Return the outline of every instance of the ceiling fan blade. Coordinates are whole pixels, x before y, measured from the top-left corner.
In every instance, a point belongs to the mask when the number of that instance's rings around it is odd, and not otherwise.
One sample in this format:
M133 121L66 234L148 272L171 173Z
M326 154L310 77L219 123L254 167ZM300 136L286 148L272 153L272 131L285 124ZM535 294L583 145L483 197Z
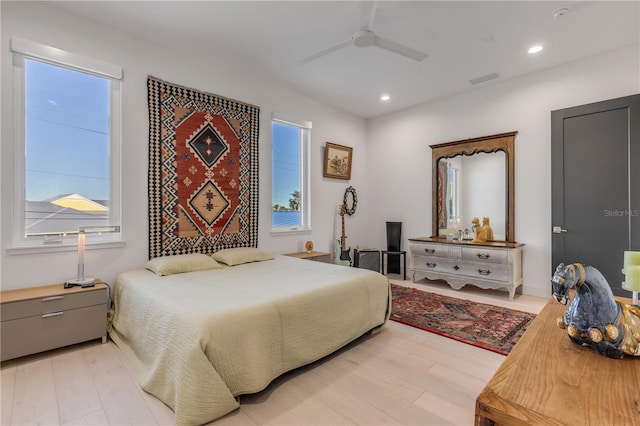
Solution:
M375 38L374 45L381 48L401 55L414 60L420 62L427 58L428 54L417 50L402 44L377 36Z
M370 29L374 26L373 25L375 18L377 10L377 1L373 1L373 3L371 7L371 11L368 23L368 27L366 28Z
M369 30L372 28L375 18L377 10L377 1L365 0L361 2L360 7L359 25L358 29L363 30Z
M352 40L345 40L333 46L320 51L314 54L304 58L298 61L299 64L303 65L321 57L338 50L348 46L352 44Z

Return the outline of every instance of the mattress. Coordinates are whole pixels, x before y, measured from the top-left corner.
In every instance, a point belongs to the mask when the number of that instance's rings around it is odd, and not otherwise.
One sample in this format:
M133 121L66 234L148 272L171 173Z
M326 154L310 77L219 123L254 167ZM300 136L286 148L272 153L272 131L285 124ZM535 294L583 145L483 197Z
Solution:
M378 272L281 256L277 256L272 260L250 263L214 270L159 276L145 269L129 271L119 275L114 288L114 305L109 316L109 335L133 364L136 377L141 387L161 400L174 410L177 424L203 424L226 414L238 407L237 395L260 392L274 379L283 373L320 359L366 333L380 328L389 318L391 300L389 280Z

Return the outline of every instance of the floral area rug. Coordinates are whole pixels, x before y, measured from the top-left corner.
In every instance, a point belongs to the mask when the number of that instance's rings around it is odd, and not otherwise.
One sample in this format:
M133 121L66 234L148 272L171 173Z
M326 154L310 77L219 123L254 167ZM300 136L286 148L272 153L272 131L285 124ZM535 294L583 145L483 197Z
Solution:
M535 318L534 314L482 303L450 297L398 285L391 284L393 297L392 306L391 320L447 337L501 354L507 355Z

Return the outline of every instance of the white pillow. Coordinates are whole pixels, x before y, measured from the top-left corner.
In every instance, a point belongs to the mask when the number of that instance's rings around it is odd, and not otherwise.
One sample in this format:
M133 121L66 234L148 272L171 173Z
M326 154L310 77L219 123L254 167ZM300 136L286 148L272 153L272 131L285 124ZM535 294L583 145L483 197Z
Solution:
M201 253L195 253L195 254L163 256L151 260L144 266L149 270L160 276L176 274L188 272L209 270L222 268L222 266L209 256Z
M273 259L274 257L270 254L252 247L241 247L237 248L225 249L218 251L211 255L212 258L217 261L225 264L229 266L233 266L246 263L264 261Z

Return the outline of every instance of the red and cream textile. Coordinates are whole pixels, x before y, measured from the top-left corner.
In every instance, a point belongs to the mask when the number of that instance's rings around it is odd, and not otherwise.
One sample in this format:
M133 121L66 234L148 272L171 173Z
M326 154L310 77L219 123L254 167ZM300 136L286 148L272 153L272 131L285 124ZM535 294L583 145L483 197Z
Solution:
M148 77L149 133L149 257L194 253L211 253L224 248L257 246L258 221L258 151L259 107L179 86Z

